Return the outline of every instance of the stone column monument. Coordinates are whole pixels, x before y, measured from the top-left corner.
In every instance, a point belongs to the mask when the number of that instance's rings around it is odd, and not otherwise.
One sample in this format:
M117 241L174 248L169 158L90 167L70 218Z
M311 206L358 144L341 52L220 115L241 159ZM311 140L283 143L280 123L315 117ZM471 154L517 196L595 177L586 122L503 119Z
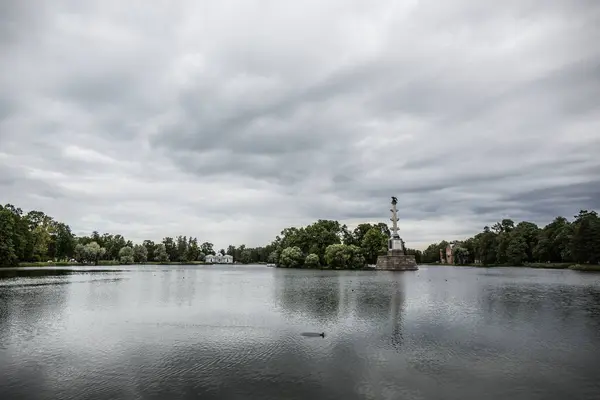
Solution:
M388 251L387 255L381 256L378 257L376 267L377 270L403 271L410 270L417 270L418 268L414 255L407 255L403 239L400 236L398 232L399 231L398 224L399 219L397 215L397 198L392 196L392 207L390 210L392 214L391 220L392 222L391 236L388 242Z

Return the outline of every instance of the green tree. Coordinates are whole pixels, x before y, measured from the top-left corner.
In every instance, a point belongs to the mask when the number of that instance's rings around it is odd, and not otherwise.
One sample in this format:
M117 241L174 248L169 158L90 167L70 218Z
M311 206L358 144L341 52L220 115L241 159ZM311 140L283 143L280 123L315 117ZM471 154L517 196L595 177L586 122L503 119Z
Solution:
M235 255L236 247L232 245L229 245L225 254L230 255L233 257L235 257Z
M200 249L201 247L201 252L205 254L206 255L215 255L215 251L213 249L214 245L212 243L208 242L205 242L201 244Z
M186 260L189 261L195 261L199 260L200 248L198 244L197 238L191 238L190 236L187 248Z
M458 245L453 248L454 259L454 263L458 265L463 265L468 263L469 253L469 252L467 248L460 245Z
M355 245L336 244L327 246L325 258L328 266L333 269L356 269L363 268L365 264L365 259L361 249Z
M279 262L282 267L293 268L302 266L302 263L304 259L301 249L297 246L292 247L288 247L282 250Z
M361 242L360 241L360 246L365 256L366 260L369 264L375 264L377 261L377 257L386 253L388 245L388 237L377 227L371 227L364 235Z
M10 210L3 208L0 204L0 266L15 266L18 262L18 258L16 253L13 239L15 235L14 228L15 230L15 219L13 214Z
M326 263L330 268L335 269L345 269L349 267L351 257L351 253L348 251L348 247L355 245L334 244L327 247L325 257Z
M155 261L155 250L156 246L154 242L150 240L144 240L142 245L146 248L147 254L147 260L154 261Z
M597 264L600 259L600 219L595 211L581 210L579 214L575 218L573 225L573 229L571 241L571 253L575 261L579 263L588 263Z
M170 262L171 261L177 261L178 259L178 253L176 244L172 237L165 237L162 242L169 257Z
M240 259L239 261L245 264L248 264L254 261L253 258L252 250L248 249L246 249L241 252Z
M268 262L277 265L279 262L279 252L276 250L275 250L271 252L268 257Z
M53 240L55 244L55 252L54 256L59 260L69 259L69 258L73 257L75 246L75 238L71 231L70 227L67 225L62 223L58 223L54 232L54 236Z
M179 261L183 262L192 261L188 259L187 260L188 253L187 249L188 243L187 237L185 236L181 236L181 235L177 237L177 258L173 261Z
M87 244L82 248L84 262L85 261L95 264L93 265L98 265L100 258L106 253L106 249L102 247L95 241Z
M148 253L147 248L143 245L136 244L133 248L133 253L134 261L137 263L142 263L146 262L148 257Z
M478 257L482 264L487 265L496 263L497 246L496 241L496 234L489 229L489 227L485 226L483 232L475 236L477 244L477 253Z
M522 236L518 235L513 235L512 239L511 239L507 248L507 262L512 265L518 266L523 264L523 263L527 258L527 244L525 240Z
M119 255L119 259L120 263L125 264L131 264L135 262L134 253L134 251L132 247L126 246L122 248L121 248L118 255Z
M318 268L320 267L320 263L319 256L316 254L312 253L308 255L307 256L305 260L304 265L306 268Z
M164 243L159 243L161 244L157 244L154 250L155 260L159 262L169 262L170 259L166 247Z

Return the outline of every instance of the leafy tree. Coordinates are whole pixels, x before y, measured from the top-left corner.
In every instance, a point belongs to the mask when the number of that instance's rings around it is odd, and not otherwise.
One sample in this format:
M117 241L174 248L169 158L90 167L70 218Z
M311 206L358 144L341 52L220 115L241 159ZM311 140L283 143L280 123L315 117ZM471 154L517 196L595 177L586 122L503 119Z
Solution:
M454 259L454 263L458 265L463 265L468 263L469 253L468 249L465 247L458 245L453 248Z
M154 242L150 240L144 240L142 246L146 247L147 256L147 260L155 261L155 250L156 246Z
M154 252L155 256L155 260L159 262L169 262L170 258L165 245L164 243L161 243L156 245Z
M268 257L268 262L277 265L279 262L279 252L276 250L275 250L271 252Z
M84 244L78 243L75 248L74 253L74 257L77 262L82 263L86 261L85 246Z
M213 244L209 242L205 242L201 244L200 248L202 253L203 253L206 255L215 255L215 251L213 249Z
M518 235L513 235L512 239L511 239L507 248L507 260L509 264L517 266L522 265L525 260L527 260L527 244L525 240L522 236Z
M253 262L253 257L252 250L248 249L246 249L241 252L240 261L245 264L249 264L249 263Z
M147 248L143 245L136 244L133 248L133 253L134 261L137 263L143 263L147 261L148 257L148 253Z
M356 269L364 267L365 263L365 259L360 248L354 245L335 244L327 247L325 257L327 265L331 268L336 269Z
M63 223L58 223L55 228L53 236L53 240L55 244L55 248L54 257L59 260L68 259L72 257L74 253L75 247L75 238L71 231L70 227Z
M87 262L94 263L92 264L97 265L102 256L106 253L106 249L102 247L96 242L91 242L83 246L82 250L83 256L83 260Z
M12 266L18 264L18 258L15 249L13 238L15 234L14 230L15 228L15 219L13 214L10 210L3 208L0 204L0 266Z
M229 245L225 254L230 255L234 257L235 256L235 252L236 250L235 246L231 245Z
M191 238L190 236L187 248L187 253L185 257L186 261L197 261L199 258L200 252L200 248L198 244L197 238Z
M486 225L483 232L475 236L477 243L477 251L479 259L483 265L488 265L496 263L497 248L496 237L497 235L489 229Z
M573 230L571 242L571 253L575 261L579 263L590 263L597 264L600 259L600 219L595 211L581 210L579 214L575 218L573 225Z
M178 252L176 244L172 237L165 237L162 242L169 257L170 262L171 261L177 261L178 259Z
M369 264L375 264L378 256L386 253L388 245L388 237L377 227L371 227L364 235L360 244L366 259Z
M312 253L308 255L307 256L304 262L304 266L307 268L318 268L320 267L320 263L319 256L316 254Z
M282 250L279 262L281 266L290 268L299 267L301 266L304 259L301 249L297 246L292 247L288 247Z
M177 258L173 261L180 261L182 262L191 261L187 259L188 251L187 252L188 241L186 236L178 236L177 239Z
M119 252L119 261L123 264L131 264L135 262L134 253L134 249L128 246L124 246L126 247L121 248Z

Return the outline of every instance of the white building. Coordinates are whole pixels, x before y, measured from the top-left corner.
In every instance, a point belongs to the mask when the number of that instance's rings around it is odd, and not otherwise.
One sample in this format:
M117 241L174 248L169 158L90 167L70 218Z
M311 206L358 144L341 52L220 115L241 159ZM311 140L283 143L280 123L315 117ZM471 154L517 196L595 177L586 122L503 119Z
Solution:
M224 255L220 253L219 253L215 255L206 255L205 260L206 263L229 264L233 264L233 256L229 255Z

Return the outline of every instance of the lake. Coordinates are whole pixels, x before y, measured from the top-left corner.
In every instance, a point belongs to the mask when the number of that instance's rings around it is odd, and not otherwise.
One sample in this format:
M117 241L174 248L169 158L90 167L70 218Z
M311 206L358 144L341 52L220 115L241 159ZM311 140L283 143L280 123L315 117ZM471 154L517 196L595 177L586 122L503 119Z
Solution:
M599 399L600 395L600 274L570 271L515 268L463 268L423 266L417 272L325 271L287 270L257 266L142 266L93 272L84 268L0 270L0 399L168 399L191 398L214 399L478 399ZM325 337L303 336L304 332L325 333Z

